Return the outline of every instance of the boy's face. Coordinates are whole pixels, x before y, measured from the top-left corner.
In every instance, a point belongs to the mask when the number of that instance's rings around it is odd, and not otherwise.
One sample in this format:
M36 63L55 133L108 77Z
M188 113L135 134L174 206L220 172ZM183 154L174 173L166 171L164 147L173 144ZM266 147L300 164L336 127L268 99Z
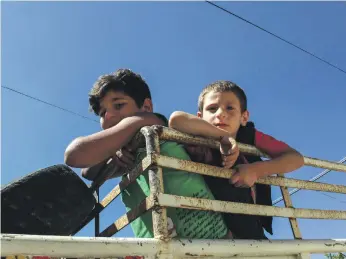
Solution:
M241 125L245 126L249 118L249 114L248 111L241 112L240 102L236 95L232 92L215 92L213 91L206 94L204 98L204 102L203 109L202 113L198 112L197 116L217 127L230 132L232 137L235 138L240 126Z
M101 126L104 130L116 125L123 119L127 117L133 116L136 112L152 112L152 103L150 99L145 99L143 106L139 109L133 98L120 91L116 91L110 90L102 99L100 103L100 114L99 112Z

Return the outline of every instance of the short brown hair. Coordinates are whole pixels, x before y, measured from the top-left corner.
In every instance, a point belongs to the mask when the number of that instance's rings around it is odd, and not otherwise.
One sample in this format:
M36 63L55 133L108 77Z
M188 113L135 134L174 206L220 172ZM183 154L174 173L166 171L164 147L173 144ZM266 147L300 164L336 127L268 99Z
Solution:
M139 108L143 105L145 99L147 98L151 99L151 94L149 88L147 84L139 74L133 72L129 69L119 69L113 73L100 76L93 86L89 94L89 98L90 110L94 112L97 115L99 115L100 107L100 103L103 97L111 90L116 91L120 91L129 96L134 100Z
M245 93L241 87L230 81L225 81L221 80L212 83L205 87L202 91L199 97L198 102L198 108L199 112L203 112L204 101L205 95L209 93L210 92L232 92L236 95L239 100L241 108L241 112L243 112L247 110L247 98Z

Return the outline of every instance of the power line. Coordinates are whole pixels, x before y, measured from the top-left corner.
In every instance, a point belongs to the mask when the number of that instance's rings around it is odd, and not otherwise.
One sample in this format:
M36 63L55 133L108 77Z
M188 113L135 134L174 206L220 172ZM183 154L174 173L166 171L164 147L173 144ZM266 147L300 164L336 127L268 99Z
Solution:
M331 171L333 170L327 169L321 172L321 173L310 179L309 180L310 182L314 182L318 179L319 179L323 176L330 172ZM275 200L274 200L272 204L274 205L278 203L283 200L283 198L282 196L280 197ZM296 188L292 190L289 193L290 196L294 194L300 190L301 190L300 188ZM340 163L344 163L346 161L346 157L345 157L339 161L337 162Z
M214 3L209 1L204 1L207 3L231 15L255 27L263 31L280 40L302 51L311 56L328 65L339 70L340 71L346 74L346 71L339 67L322 58L321 58L309 51L300 47L297 45L269 31L258 25L257 25L250 21L218 5Z
M323 195L336 200L341 203L346 203L346 201L342 200L339 200L339 199L335 197L325 193L320 193Z
M72 111L56 105L42 100L24 93L19 91L5 86L0 86L3 88L21 95L34 100L45 104L61 110L82 118L88 120L99 123L99 122L95 120L85 116Z

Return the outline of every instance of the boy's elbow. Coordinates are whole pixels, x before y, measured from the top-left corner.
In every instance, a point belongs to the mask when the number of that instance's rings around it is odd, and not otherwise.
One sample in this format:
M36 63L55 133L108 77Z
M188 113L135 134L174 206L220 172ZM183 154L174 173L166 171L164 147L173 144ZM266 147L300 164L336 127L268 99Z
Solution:
M74 167L81 167L80 163L80 159L78 149L78 139L76 139L69 145L65 151L64 156L64 163L69 166Z
M77 167L77 160L75 155L72 150L67 149L65 152L64 157L64 163L69 166L73 167Z
M303 155L297 151L298 160L299 168L304 166L305 164Z
M304 158L302 154L296 150L293 149L292 152L294 153L295 157L296 165L297 169L303 167L305 163L304 162Z
M185 114L184 112L180 111L176 111L174 112L170 115L169 122L169 127L174 128L176 127L180 120Z

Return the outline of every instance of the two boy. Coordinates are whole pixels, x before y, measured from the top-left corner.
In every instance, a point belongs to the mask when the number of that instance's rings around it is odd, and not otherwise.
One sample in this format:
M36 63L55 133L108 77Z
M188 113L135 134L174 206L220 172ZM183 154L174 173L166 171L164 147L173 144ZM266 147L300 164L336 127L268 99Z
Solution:
M89 95L90 108L100 117L100 121L103 131L88 136L75 139L68 147L65 153L65 163L71 166L83 168L83 176L92 180L102 165L110 161L120 170L129 163L139 161L145 156L145 152L135 152L132 147L131 139L141 127L153 125L167 125L167 120L161 115L153 113L153 108L149 88L140 76L127 69L122 69L113 74L101 76L94 85ZM303 165L303 160L300 154L285 144L274 139L256 130L252 126L251 134L242 134L249 139L253 138L256 146L273 157L271 161L261 161L249 164L247 157L241 154L234 144L230 150L221 146L221 152L206 150L209 155L189 147L185 148L173 142L160 143L161 154L185 160L190 160L188 153L198 161L231 168L236 164L237 173L233 175L230 184L227 180L211 177L204 177L200 175L169 169L163 169L165 192L171 194L192 197L222 200L232 200L249 203L254 203L256 199L256 190L242 187L252 187L258 178L277 173L285 173L296 169ZM232 82L222 81L211 85L204 89L199 99L199 111L197 117L183 112L172 113L169 124L180 131L196 135L221 139L221 143L230 146L230 137L239 140L240 133L249 131L246 126L249 118L249 113L246 107L246 94L238 87L233 87ZM235 238L265 238L262 227L257 218L253 216L226 214L211 212L169 208L167 213L172 227L169 232L182 238L200 238L209 239L230 237L229 228ZM144 172L137 180L122 193L122 199L128 211L133 208L149 195L148 173ZM146 213L131 224L133 230L136 237L153 237L150 213ZM241 224L238 222L246 217L250 220ZM250 230L242 226L249 225ZM251 228L257 228L253 232Z
M101 76L94 85L89 95L90 108L100 117L101 128L104 130L91 135L75 139L67 148L65 154L65 163L73 167L85 168L82 175L91 180L96 176L98 169L110 161L120 170L129 162L138 162L146 155L144 151L135 152L130 142L134 135L144 126L157 125L167 125L168 121L162 115L153 113L153 107L149 87L140 76L127 69L121 69L112 74ZM180 237L191 238L218 239L227 237L228 230L221 214L215 212L168 208L167 210L169 229L172 237L176 235ZM163 168L163 179L166 193L176 195L210 199L214 198L201 175L189 173L182 171ZM122 200L128 210L133 209L150 194L147 170L135 180L127 189L122 192ZM130 224L136 237L152 238L153 234L151 213L146 213ZM160 144L161 154L185 160L191 160L182 146L168 141Z

